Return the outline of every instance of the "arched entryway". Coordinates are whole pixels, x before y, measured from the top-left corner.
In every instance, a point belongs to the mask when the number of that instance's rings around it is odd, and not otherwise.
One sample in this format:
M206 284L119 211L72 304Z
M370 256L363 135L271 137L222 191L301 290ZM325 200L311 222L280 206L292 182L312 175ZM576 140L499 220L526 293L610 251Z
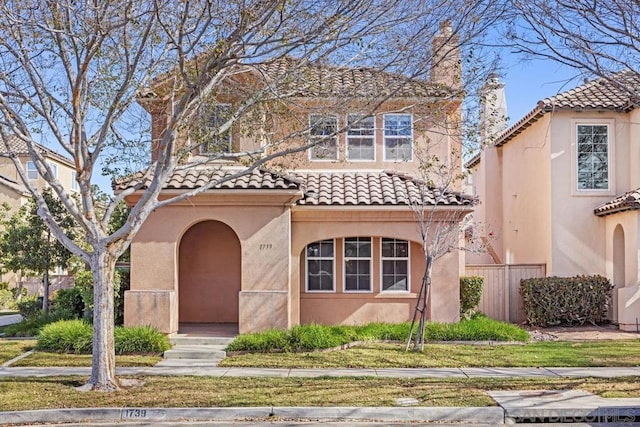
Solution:
M613 283L614 287L612 291L612 306L610 312L612 315L612 320L617 323L618 319L618 289L625 286L625 240L624 231L621 225L619 224L614 228L613 239Z
M180 324L191 323L238 323L238 300L241 287L241 248L239 239L233 230L222 222L209 220L195 224L182 237L179 248L179 320Z

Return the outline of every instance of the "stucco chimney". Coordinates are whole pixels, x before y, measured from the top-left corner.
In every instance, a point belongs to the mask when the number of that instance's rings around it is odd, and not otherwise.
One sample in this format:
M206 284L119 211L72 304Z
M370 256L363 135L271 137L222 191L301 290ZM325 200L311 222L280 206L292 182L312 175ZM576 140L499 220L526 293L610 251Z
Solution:
M482 127L482 143L486 145L492 145L496 137L507 128L507 107L504 86L497 73L491 73L488 77L482 91L483 98L482 103L481 125Z
M453 88L462 88L461 62L459 46L459 37L454 32L452 25L450 21L445 21L440 24L440 31L434 38L432 42L432 64L430 76L433 83L440 83Z

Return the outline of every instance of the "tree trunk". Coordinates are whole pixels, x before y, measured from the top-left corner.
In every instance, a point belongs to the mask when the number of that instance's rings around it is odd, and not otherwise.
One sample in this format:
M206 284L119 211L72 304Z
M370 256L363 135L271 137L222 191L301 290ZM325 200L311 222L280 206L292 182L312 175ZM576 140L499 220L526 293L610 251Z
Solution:
M106 250L97 249L90 262L93 274L93 286L94 300L93 323L92 371L89 383L91 390L112 391L119 389L119 383L115 375L114 313L114 285L113 281L115 268L116 258Z
M42 309L45 315L48 314L49 291L49 273L48 269L44 271L43 278L43 283L44 293L42 305Z

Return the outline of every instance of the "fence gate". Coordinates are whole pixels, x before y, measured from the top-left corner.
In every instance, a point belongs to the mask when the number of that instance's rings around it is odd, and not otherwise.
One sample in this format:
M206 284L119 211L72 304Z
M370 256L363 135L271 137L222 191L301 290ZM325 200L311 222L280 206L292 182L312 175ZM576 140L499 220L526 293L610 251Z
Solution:
M479 308L487 316L498 320L516 323L522 323L525 319L522 301L519 293L520 283L522 279L542 277L546 275L545 264L489 264L485 265L467 265L465 271L466 276L479 276L484 278L483 294Z

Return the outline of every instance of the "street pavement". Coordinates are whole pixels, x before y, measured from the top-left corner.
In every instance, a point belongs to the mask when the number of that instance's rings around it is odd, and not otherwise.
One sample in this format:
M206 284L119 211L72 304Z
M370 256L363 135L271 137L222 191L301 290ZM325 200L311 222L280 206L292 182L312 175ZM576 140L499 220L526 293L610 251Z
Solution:
M6 315L0 316L0 327L16 323L18 323L22 320L22 316L19 314L13 314L11 315Z

